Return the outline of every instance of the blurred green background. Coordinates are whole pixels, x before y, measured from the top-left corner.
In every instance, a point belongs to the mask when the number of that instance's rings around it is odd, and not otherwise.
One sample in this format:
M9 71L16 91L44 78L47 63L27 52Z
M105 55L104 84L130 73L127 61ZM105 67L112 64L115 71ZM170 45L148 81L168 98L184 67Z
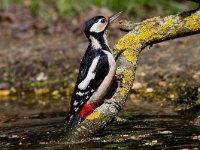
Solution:
M182 0L0 0L0 8L3 9L7 8L11 6L16 5L28 8L32 13L35 17L40 17L47 20L61 19L66 17L70 17L82 12L85 11L91 7L106 7L113 11L124 11L129 15L135 16L137 18L144 18L148 16L153 13L156 12L157 15L167 15L175 13L182 10L186 9L189 3L189 2Z

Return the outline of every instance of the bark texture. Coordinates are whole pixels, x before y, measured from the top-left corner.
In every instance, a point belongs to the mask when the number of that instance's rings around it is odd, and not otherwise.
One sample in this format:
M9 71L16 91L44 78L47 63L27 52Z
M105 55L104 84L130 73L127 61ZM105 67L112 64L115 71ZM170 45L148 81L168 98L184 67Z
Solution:
M122 76L122 83L119 85L113 84L113 87L116 86L115 91L111 98L105 100L105 103L95 109L95 111L85 118L86 119L73 129L68 131L65 137L58 142L64 144L76 143L85 141L95 133L104 128L109 122L113 120L116 115L117 115L127 99L128 94L132 86L134 80L136 67L137 63L137 59L139 54L146 46L154 44L163 41L180 37L195 34L200 33L200 9L195 10L181 13L164 17L156 17L145 20L139 23L135 23L131 21L121 21L121 29L129 32L120 39L116 45L115 51L122 52L117 61L117 68L116 75Z

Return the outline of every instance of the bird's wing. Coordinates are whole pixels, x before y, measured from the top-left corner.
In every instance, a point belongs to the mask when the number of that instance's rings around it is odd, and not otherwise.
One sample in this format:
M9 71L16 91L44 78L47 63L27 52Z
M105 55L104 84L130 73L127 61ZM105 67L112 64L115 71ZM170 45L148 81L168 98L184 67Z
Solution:
M71 126L76 119L76 116L73 115L75 114L79 115L78 114L84 105L90 98L102 82L109 71L109 67L108 58L106 54L102 52L91 60L84 59L82 60L78 76L77 81L74 92L72 96L71 102L70 105L70 110L68 115L65 120L69 122L67 123Z

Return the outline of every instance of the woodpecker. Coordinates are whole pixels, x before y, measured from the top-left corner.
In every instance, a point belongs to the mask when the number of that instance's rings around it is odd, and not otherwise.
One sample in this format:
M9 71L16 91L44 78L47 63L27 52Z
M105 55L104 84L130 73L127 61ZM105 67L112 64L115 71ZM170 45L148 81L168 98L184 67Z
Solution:
M71 99L69 111L65 119L65 123L69 125L70 128L72 128L81 122L86 116L92 112L95 108L103 103L103 99L109 89L115 75L116 67L116 63L113 55L112 54L107 41L106 31L110 24L112 22L120 16L121 12L109 17L101 16L97 16L93 18L86 22L86 24L84 32L89 42L87 49L82 59L74 91Z

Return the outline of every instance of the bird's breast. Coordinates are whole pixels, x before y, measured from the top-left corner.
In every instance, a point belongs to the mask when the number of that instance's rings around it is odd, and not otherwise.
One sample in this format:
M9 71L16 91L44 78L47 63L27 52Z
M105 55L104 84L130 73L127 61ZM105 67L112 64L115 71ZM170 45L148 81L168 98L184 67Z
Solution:
M107 55L109 64L109 71L108 73L98 88L94 93L89 100L91 102L97 101L102 99L106 94L110 87L113 81L116 69L116 64L115 60L113 56L110 52L103 50L103 52Z

